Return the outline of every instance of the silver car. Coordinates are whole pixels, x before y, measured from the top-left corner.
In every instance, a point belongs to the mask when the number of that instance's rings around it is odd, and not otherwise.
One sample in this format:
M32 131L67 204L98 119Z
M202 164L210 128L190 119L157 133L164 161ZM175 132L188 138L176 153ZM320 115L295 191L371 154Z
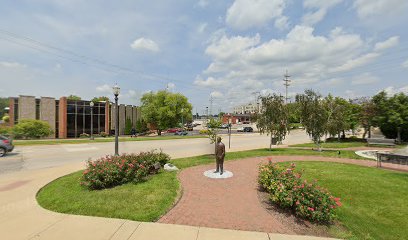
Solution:
M12 140L7 138L7 137L0 135L0 157L2 157L6 155L9 152L13 151L14 147L12 143Z

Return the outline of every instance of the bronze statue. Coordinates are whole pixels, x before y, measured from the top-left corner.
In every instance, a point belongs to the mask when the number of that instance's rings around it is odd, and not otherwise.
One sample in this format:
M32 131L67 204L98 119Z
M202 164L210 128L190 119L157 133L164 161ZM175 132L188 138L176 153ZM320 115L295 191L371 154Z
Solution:
M216 171L213 173L218 173L219 171L221 176L223 173L223 166L225 154L225 146L221 141L221 137L219 137L217 138L216 149L216 153L215 151L216 159Z

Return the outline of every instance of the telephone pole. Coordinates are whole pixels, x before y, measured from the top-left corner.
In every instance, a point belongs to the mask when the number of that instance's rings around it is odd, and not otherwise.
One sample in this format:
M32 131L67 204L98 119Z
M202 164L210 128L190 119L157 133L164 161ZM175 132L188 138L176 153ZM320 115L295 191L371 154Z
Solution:
M288 70L286 70L286 73L285 73L283 81L284 81L285 91L285 103L287 103L289 99L288 96L288 87L290 86L291 80L289 79L290 77L289 73L288 75Z
M210 103L210 115L212 119L212 109L213 101L213 97L214 96L210 95L210 101L209 99Z

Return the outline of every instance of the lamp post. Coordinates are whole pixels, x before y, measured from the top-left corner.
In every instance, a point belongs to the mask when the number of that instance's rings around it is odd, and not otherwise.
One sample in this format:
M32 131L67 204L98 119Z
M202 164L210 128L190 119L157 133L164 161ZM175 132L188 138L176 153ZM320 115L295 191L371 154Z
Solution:
M118 146L119 128L119 116L118 101L118 97L120 93L120 88L116 83L115 86L113 88L113 93L115 97L115 109L116 113L115 120L115 156L117 156L119 155Z
M230 150L231 140L231 134L232 128L231 130L232 124L231 115L229 112L228 117L228 127L229 143L229 148Z
M94 102L91 101L90 103L91 115L91 129L90 140L94 140L93 133L93 112Z

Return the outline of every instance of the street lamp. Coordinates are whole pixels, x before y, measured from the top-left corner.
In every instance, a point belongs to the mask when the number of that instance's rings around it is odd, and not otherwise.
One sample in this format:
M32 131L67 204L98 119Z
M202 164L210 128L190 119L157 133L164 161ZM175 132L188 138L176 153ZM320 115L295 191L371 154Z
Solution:
M93 133L93 112L94 102L91 101L90 103L91 115L91 129L90 140L94 140Z
M118 150L118 146L119 128L119 116L118 101L118 97L120 93L120 88L116 83L115 86L113 88L113 93L115 97L115 108L116 112L115 121L115 156L117 156L119 155Z

